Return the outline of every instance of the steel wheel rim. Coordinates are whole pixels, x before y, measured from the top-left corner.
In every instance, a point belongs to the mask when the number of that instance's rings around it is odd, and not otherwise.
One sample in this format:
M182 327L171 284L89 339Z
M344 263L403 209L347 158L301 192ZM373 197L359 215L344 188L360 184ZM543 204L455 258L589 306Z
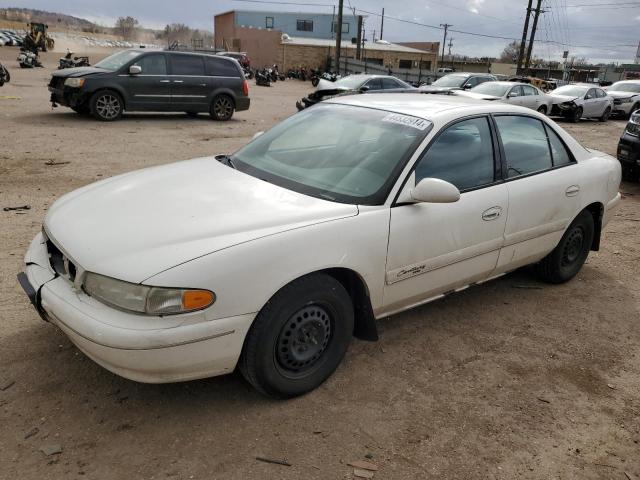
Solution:
M583 230L577 227L570 232L564 245L561 263L563 267L570 266L574 264L580 257L582 253L585 239Z
M106 119L112 119L116 117L120 112L121 107L118 98L110 94L106 94L99 97L96 102L96 110L100 116Z
M214 105L214 110L217 116L223 118L230 116L233 110L233 106L230 100L226 97L222 97L217 99Z
M301 376L315 368L328 348L333 332L333 318L328 309L318 304L309 304L296 312L286 321L278 337L275 348L275 361L279 369L287 376Z

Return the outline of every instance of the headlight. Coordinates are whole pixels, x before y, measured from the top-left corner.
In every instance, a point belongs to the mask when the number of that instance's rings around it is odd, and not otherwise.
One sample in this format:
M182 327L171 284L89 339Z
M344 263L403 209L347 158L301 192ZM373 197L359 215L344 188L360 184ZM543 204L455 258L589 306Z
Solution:
M64 83L64 85L70 87L75 88L79 88L83 86L85 82L85 78L67 78Z
M561 109L571 109L575 107L577 105L572 101L567 101L569 102L564 102L558 105Z
M215 303L215 294L207 290L152 287L139 284L130 283L93 273L87 273L84 280L83 289L89 295L104 303L124 310L151 315L165 315L183 313L203 309Z
M619 99L620 103L624 104L625 103L631 103L633 100L633 98L621 98L623 99Z

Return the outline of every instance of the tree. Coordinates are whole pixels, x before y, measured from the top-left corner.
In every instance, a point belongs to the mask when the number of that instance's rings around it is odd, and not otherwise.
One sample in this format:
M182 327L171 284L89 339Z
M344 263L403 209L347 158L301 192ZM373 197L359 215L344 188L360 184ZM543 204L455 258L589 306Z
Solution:
M516 41L514 40L506 46L500 56L500 61L504 63L517 63L518 58L520 49L521 42Z
M115 27L116 31L126 40L130 40L134 37L136 33L136 29L139 24L139 21L133 17L128 16L126 17L119 17L116 22Z

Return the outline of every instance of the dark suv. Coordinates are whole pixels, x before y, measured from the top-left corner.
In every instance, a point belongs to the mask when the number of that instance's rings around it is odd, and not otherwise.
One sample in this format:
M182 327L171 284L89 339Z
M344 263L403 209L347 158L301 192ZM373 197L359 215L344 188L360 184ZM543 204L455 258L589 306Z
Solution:
M622 170L622 175L624 180L635 181L640 180L640 110L632 113L624 132L620 138L617 150L617 157L621 164Z
M110 121L118 119L124 111L183 111L190 115L196 115L200 112L209 112L215 120L229 120L235 111L247 110L249 106L248 84L237 61L228 57L189 52L133 50L119 52L104 59L92 67L71 68L53 72L49 87L52 103L67 106L79 113L90 113L99 120Z

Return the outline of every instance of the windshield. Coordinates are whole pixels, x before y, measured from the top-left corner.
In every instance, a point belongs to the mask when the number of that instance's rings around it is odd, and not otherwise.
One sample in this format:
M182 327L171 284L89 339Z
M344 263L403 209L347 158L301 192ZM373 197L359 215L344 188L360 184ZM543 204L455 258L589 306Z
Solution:
M357 76L348 76L343 78L342 78L333 83L338 87L344 87L350 89L358 89L361 84L365 82L369 78Z
M510 89L512 85L507 85L490 82L485 82L471 89L472 92L499 97L501 97L505 95L508 89Z
M105 69L105 70L116 71L120 69L124 65L135 58L145 52L141 50L126 50L114 54L107 57L102 60L94 65L95 67Z
M575 97L583 97L590 87L572 85L568 85L555 89L551 93L559 95Z
M444 87L461 87L464 83L469 77L461 75L448 75L439 79L432 83L433 86Z
M640 84L630 83L617 83L610 86L607 90L610 91L626 92L635 93L640 93Z
M416 117L368 108L331 104L319 104L287 119L236 152L232 157L233 164L240 171L291 190L305 194L343 203L376 205L384 202L397 177L413 152L432 127L431 122Z

